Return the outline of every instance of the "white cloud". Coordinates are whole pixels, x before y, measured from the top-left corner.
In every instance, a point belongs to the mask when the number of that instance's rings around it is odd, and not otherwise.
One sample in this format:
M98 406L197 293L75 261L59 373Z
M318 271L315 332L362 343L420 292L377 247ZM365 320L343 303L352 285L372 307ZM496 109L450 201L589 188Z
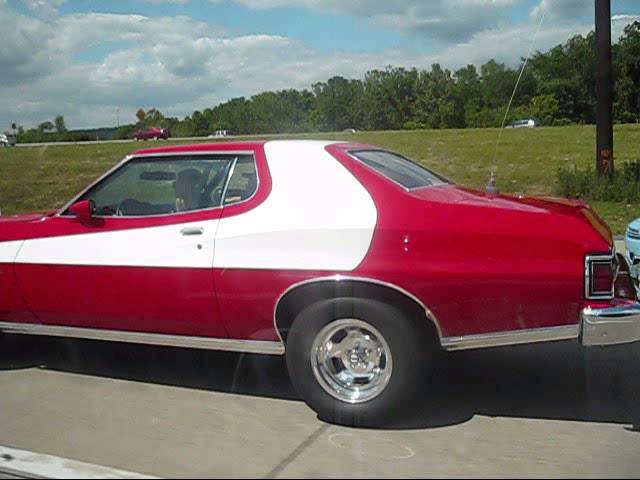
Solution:
M190 0L144 0L149 3L156 4L169 4L184 5L190 2L188 1Z
M575 21L575 19L583 18L588 15L594 15L594 0L542 0L531 12L532 17L537 18L543 13L550 21Z
M579 34L587 34L591 27L585 24L567 25L549 25L538 30L538 25L522 24L506 28L487 30L477 34L468 42L457 44L436 55L436 59L446 65L456 67L462 64L471 63L478 65L486 62L492 58L512 66L518 65L521 59L534 50L544 51L558 44L563 43L572 36Z
M621 37L624 33L625 27L632 23L640 20L640 15L612 15L612 40L615 41Z
M38 16L46 18L50 18L55 17L58 13L58 9L61 5L65 4L67 0L22 0L32 12Z
M0 29L4 24L14 26L14 34L8 35L3 27L0 45L0 113L3 124L14 120L32 125L60 113L65 115L70 126L98 125L112 122L115 107L133 114L138 107L157 107L167 114L182 116L215 103L232 95L249 94L272 88L307 87L311 82L322 79L331 67L331 61L288 38L270 35L229 35L204 23L185 17L150 18L138 15L91 14L76 14L59 17L49 23L19 15L8 9L0 10ZM74 60L78 53L107 41L120 41L126 44L95 63L82 63ZM297 71L302 65L309 72L302 75ZM322 78L314 73L313 62L317 62L316 72L322 72Z
M6 2L0 2L0 32L2 32L0 39L0 78L3 85L14 85L19 82L25 81L42 76L50 71L54 62L59 58L55 51L49 51L46 47L53 37L53 31L46 22L16 13L7 6Z
M30 126L62 113L72 128L115 124L115 109L120 108L120 121L133 121L136 109L156 107L166 114L181 117L235 96L253 94L266 90L290 88L308 88L315 82L325 80L334 75L359 78L368 70L391 65L426 68L436 61L451 70L470 63L480 64L492 58L515 66L529 50L536 26L535 22L506 26L499 24L474 30L466 40L449 42L441 51L427 55L400 49L366 53L345 51L324 52L288 37L257 34L235 34L189 17L154 17L97 13L59 15L49 18L22 15L11 9L5 0L0 0L0 131L12 120ZM588 21L550 21L543 25L534 48L544 50L576 34L589 32L593 25ZM253 8L297 4L323 8L348 9L355 15L371 15L364 10L365 0L350 2L302 0L239 0ZM413 26L405 27L419 29L416 18L424 18L424 9L418 3L404 0L394 7L394 2L382 2L374 21L400 25L410 17L396 16L410 7L417 8ZM449 4L471 9L490 4L494 7L511 5L514 0L453 0ZM112 53L91 62L78 60L86 50L107 44ZM621 34L624 26L639 17L622 15L613 18L614 34ZM444 2L435 2L448 25L453 21Z
M401 31L425 34L447 41L467 39L479 31L497 26L504 18L504 12L507 7L513 7L524 0L384 0L231 0L252 9L259 10L287 7L300 7L324 12L346 14L373 22L379 25L394 28ZM216 4L226 0L209 0Z

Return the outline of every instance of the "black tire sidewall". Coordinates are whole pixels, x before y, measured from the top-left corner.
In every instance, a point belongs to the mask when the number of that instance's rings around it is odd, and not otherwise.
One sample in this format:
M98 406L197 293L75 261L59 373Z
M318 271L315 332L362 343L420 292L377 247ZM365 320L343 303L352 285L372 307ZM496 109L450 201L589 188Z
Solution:
M403 311L391 305L371 299L339 298L322 301L308 307L297 316L287 339L287 364L292 383L298 392L322 420L345 425L368 427L389 426L410 414L419 400L419 395L429 369L431 348L423 329L405 315ZM381 333L389 346L393 361L392 375L384 391L373 399L363 403L353 404L340 401L325 391L316 378L312 366L311 353L314 340L322 328L338 319L358 319L371 325Z

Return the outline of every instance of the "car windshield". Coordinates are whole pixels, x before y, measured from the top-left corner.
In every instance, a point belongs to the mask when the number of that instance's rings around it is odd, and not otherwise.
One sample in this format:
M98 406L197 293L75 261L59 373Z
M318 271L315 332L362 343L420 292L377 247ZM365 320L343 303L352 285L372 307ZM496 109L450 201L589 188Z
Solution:
M351 151L352 155L382 175L408 189L412 189L431 186L449 184L447 180L422 166L400 155L390 152L382 150L362 150L360 151Z

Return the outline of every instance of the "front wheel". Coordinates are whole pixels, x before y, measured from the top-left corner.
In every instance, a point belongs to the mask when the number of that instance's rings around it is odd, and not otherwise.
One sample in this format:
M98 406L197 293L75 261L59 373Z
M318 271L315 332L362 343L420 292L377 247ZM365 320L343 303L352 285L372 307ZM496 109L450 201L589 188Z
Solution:
M298 315L287 337L287 365L293 385L310 407L316 411L322 420L345 425L368 427L392 426L412 415L414 408L420 401L420 394L429 369L433 342L429 340L428 330L394 306L368 299L341 298L323 301L310 306Z

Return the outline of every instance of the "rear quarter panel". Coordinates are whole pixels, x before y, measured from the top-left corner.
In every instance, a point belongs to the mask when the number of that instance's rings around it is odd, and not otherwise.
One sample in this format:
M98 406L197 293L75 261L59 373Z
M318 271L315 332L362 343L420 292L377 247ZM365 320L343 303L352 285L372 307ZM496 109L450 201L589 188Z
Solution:
M410 192L380 176L348 154L349 146L339 145L328 148L367 188L372 195L378 208L378 222L369 254L354 273L359 276L375 278L400 286L420 299L435 314L444 337L450 337L577 324L584 304L584 255L591 250L602 252L608 245L583 218L572 214L562 214L506 198L487 198L481 194L452 186L426 188Z

